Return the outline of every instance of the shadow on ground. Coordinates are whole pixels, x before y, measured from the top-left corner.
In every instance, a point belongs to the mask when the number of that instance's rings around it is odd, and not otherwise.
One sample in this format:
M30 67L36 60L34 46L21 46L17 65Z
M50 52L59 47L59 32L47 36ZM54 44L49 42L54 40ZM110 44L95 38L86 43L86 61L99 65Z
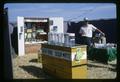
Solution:
M108 64L112 66L112 67L116 67L118 65L114 64Z
M117 69L115 68L109 68L110 71L117 72Z
M33 59L28 62L38 63L37 62L39 61L37 59Z
M30 74L38 78L43 79L53 79L53 78L44 72L41 68L33 66L29 65L31 66L18 66L21 68L26 71Z
M108 65L104 66L91 64L87 64L88 67L92 67L99 68L105 68L111 71L116 72L116 68L115 67L113 68L109 67Z
M92 67L101 68L106 68L108 67L98 65L88 64L87 65L88 67Z

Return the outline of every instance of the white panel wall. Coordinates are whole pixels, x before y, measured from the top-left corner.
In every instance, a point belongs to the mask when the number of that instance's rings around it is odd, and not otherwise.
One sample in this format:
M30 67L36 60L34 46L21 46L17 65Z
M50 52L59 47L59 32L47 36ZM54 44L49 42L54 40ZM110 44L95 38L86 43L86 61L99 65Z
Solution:
M52 20L53 21L53 25L51 25L49 26L50 32L53 32L53 27L56 26L57 26L57 33L64 33L63 26L63 17L53 17L49 18L50 22Z
M18 35L18 55L21 56L25 55L25 50L24 46L25 48L24 43L24 17L17 17L17 21Z

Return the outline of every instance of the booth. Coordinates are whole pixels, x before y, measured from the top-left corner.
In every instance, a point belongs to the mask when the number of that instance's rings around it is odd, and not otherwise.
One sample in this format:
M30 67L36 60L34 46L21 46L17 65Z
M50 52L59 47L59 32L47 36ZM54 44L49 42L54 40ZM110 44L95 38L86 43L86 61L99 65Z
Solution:
M17 19L17 26L18 32L17 30L18 38L18 55L20 56L24 56L25 54L32 53L37 53L40 47L37 45L40 45L42 43L46 43L48 40L48 32L53 32L55 30L57 32L62 32L63 34L63 17L52 17L48 18L28 17L22 17L18 16Z

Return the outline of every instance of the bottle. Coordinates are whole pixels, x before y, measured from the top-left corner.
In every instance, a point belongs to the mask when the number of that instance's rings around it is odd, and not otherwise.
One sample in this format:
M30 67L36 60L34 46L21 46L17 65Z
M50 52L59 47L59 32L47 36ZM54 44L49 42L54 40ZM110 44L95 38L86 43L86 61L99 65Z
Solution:
M68 33L65 33L64 36L64 46L69 46L69 37Z
M51 32L50 35L50 44L53 45L54 45L54 33Z
M60 45L62 46L64 42L64 33L61 33L60 36Z
M75 39L70 39L70 43L69 41L70 47L76 46L75 45Z
M55 45L55 33L52 33L52 44Z
M73 33L69 33L69 46L71 47L75 45L75 34Z
M50 33L48 31L48 44L50 44Z
M103 35L101 38L103 44L106 44L106 39Z
M58 33L53 33L54 35L54 41L53 39L54 45L58 45Z
M61 39L61 33L58 33L58 45L61 45L62 42L61 41L62 37Z
M56 45L60 45L59 44L60 39L59 41L60 34L58 33L56 33Z

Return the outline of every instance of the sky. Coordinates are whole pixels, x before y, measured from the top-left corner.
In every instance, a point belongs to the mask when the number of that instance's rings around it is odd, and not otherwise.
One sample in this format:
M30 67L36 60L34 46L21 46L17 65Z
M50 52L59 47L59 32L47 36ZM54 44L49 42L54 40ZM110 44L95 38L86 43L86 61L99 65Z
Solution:
M44 18L49 17L63 17L64 19L64 21L82 21L84 17L86 17L90 20L101 19L105 19L116 18L116 4L112 3L8 3L4 5L4 8L8 7L8 14L9 20L10 22L15 21L17 20L17 16L30 17L46 17Z

